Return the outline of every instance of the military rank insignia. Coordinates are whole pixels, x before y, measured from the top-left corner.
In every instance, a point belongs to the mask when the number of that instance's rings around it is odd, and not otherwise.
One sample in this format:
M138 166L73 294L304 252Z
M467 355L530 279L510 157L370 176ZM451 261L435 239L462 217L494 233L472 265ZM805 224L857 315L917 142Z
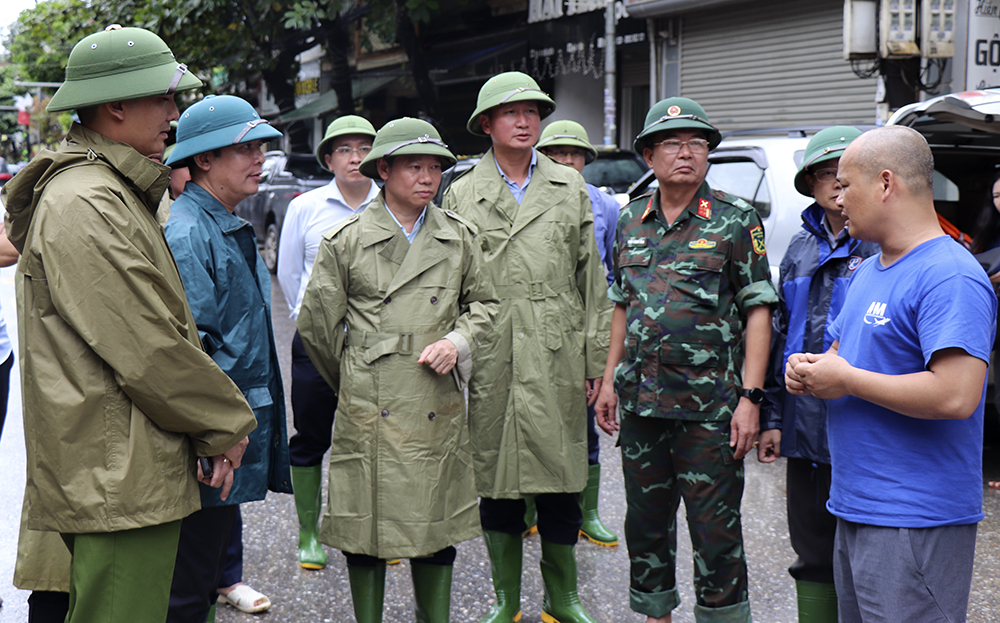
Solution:
M711 249L717 247L717 241L710 241L704 238L697 239L699 240L692 241L688 243L689 248L698 250Z
M752 241L753 250L756 254L761 256L766 254L764 232L761 226L757 225L750 229L749 233L750 233Z
M708 219L711 217L711 202L703 198L702 197L699 201L698 209L697 213L700 217Z

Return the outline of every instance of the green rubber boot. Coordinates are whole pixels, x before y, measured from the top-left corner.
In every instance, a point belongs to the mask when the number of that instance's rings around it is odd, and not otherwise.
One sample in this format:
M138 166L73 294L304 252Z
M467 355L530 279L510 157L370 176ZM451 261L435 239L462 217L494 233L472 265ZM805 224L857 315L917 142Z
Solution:
M838 603L834 584L821 583L802 581L796 581L796 589L798 601L798 617L799 623L838 623Z
M302 568L316 570L325 568L327 560L327 553L318 539L321 497L322 465L306 467L291 466L291 471L295 503L299 524L299 563Z
M211 607L206 618L206 623L215 623L215 618L217 606L217 603L211 605Z
M453 566L422 563L411 559L411 572L414 588L414 593L416 605L416 623L449 623L451 586Z
M586 487L580 496L579 501L583 517L583 521L580 531L581 536L598 545L610 547L618 546L618 537L604 525L598 514L598 503L601 468L600 464L589 465L588 480Z
M383 610L386 568L385 561L380 560L373 566L356 566L348 565L349 578L354 611L357 623L381 623L383 619Z
M533 497L525 498L526 508L524 519L526 528L522 536L526 537L538 532L537 523L537 513L534 496Z
M577 590L577 568L573 545L555 544L542 539L541 573L544 585L544 599L541 619L543 623L596 623L579 601Z
M479 623L515 623L521 620L520 598L522 565L522 540L520 536L484 530L483 533L491 564L492 577L497 599L487 614Z

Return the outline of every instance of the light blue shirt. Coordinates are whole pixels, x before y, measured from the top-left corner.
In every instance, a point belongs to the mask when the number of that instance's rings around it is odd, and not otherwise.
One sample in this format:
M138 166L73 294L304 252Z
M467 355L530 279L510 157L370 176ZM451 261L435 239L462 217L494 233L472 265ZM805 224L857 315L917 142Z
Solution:
M499 173L511 191L515 199L520 206L525 195L527 186L530 183L533 171L537 163L537 151L532 147L532 156L527 176L523 184L519 185L515 182L508 178L497 162L494 155L494 160Z
M412 232L408 233L406 231L386 204L386 209L396 224L400 227L409 243L412 243L415 237L419 231L424 221L426 213L426 205L425 207L416 221L412 229Z

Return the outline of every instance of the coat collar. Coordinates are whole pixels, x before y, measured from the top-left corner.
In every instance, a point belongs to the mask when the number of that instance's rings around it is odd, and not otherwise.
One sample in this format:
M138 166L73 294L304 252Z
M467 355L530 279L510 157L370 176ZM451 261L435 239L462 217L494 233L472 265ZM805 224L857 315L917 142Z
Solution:
M242 227L250 225L247 221L229 212L226 207L206 190L193 181L188 181L181 196L186 196L211 217L225 234L230 234Z
M361 218L361 244L365 247L385 242L385 246L378 251L378 255L398 267L386 292L388 296L433 266L444 260L455 251L454 242L461 240L457 231L446 221L447 217L433 204L428 205L424 222L412 244L407 241L405 235L385 208L384 192L380 193L366 208Z
M476 202L486 202L506 217L511 226L512 235L524 228L535 219L555 206L559 200L545 200L552 192L562 193L565 187L573 182L574 176L579 177L581 175L571 168L557 163L547 157L538 157L531 181L528 185L522 203L518 205L498 170L492 148L484 155L471 174L473 178L473 197Z

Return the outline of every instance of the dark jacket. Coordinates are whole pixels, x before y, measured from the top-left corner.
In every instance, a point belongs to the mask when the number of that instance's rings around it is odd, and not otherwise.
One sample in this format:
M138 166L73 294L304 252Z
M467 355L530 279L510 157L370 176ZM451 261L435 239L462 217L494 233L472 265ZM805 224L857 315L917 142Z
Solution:
M803 229L793 236L780 266L779 291L780 303L774 315L770 364L765 386L766 398L761 410L761 430L782 429L781 454L786 457L801 458L828 464L830 459L826 430L826 402L811 396L792 396L785 391L784 370L788 357L795 352L825 353L832 343L828 328L840 311L851 275L864 259L879 252L878 245L849 238L834 249L830 249L830 243L822 223L823 208L814 202L802 212Z

